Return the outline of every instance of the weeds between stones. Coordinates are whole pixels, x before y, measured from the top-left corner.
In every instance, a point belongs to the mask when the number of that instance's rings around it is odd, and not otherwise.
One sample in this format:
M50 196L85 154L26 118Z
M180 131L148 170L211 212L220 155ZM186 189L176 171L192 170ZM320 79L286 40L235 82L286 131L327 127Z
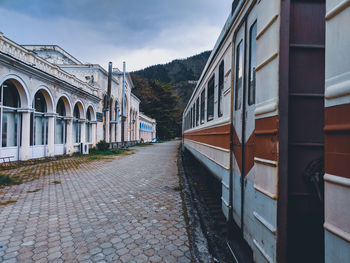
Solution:
M0 186L16 185L21 183L21 181L19 179L10 177L9 175L0 175Z
M27 193L34 193L39 191L42 189L37 189L33 190L28 190Z
M8 200L6 201L0 202L0 206L4 206L9 204L17 202L16 200Z

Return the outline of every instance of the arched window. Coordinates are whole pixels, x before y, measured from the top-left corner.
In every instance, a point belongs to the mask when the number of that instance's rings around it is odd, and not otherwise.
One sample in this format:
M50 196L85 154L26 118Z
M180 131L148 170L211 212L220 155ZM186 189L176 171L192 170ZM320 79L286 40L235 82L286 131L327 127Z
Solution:
M31 124L31 145L47 145L48 137L48 118L44 115L47 111L47 104L42 90L38 90L34 97L33 103L34 113L32 113Z
M117 100L115 103L115 120L117 124L119 121L120 110L119 105Z
M55 144L62 144L66 143L66 122L64 119L64 118L66 115L66 111L65 104L62 98L60 98L57 104L56 111L57 115L56 119L55 138Z
M2 105L5 106L15 108L19 108L20 106L20 99L18 91L15 85L9 80L8 80L4 82L2 86L2 92L3 96ZM0 97L1 99L1 94Z
M64 102L62 98L60 98L57 104L57 107L56 112L58 115L59 116L66 116L66 111Z
M74 107L73 114L73 142L76 143L80 143L81 141L81 129L80 116L80 112L79 107L77 102Z
M2 139L1 147L13 147L18 146L18 136L19 130L18 132L19 115L15 110L20 107L20 97L17 88L14 83L10 80L6 80L1 86L0 95L0 100L1 120L1 141Z

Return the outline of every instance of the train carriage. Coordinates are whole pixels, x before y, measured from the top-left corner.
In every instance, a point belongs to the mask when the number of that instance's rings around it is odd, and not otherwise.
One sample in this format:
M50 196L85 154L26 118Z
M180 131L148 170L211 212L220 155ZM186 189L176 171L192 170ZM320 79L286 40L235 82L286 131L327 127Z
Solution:
M311 0L238 0L232 2L232 10L211 54L183 115L183 144L222 184L222 209L228 221L233 222L241 229L244 238L252 249L255 262L345 262L350 258L349 229L350 215L346 212L341 214L341 207L349 206L349 129L348 106L350 102L348 93L350 62L349 54L350 42L349 34L342 34L340 30L350 24L349 1L333 1ZM327 52L325 48L326 23L327 27ZM329 63L325 65L325 53ZM342 55L344 59L338 66ZM326 188L324 195L324 177Z

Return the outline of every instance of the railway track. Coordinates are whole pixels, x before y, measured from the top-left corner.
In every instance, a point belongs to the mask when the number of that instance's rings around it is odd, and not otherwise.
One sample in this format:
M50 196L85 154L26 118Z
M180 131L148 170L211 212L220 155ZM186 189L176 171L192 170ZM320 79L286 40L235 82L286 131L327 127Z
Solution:
M200 218L202 227L207 238L210 252L213 256L215 262L228 262L247 263L252 262L252 255L249 247L241 237L241 234L236 226L228 226L224 215L221 208L221 182L216 178L197 161L190 153L185 151L183 159L184 168L188 179L191 184L192 191L198 202L197 208Z

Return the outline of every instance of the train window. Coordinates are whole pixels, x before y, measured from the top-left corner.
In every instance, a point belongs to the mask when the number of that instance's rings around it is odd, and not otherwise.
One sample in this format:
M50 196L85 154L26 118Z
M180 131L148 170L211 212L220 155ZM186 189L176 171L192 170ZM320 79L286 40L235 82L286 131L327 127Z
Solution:
M196 106L195 108L195 104L194 102L193 109L193 116L192 120L193 124L193 127L196 127L195 116L196 112L195 114Z
M248 104L251 105L255 104L255 99L256 79L256 71L255 73L256 67L256 42L257 28L257 24L256 22L251 26L250 31L250 44L249 65L249 79L248 100Z
M243 41L241 41L237 47L236 54L236 70L235 77L236 75L235 99L235 110L237 110L241 108L242 100L243 80Z
M193 120L193 126L196 127L196 105L194 101L193 108L193 117L192 122Z
M223 99L224 81L224 61L222 61L219 67L219 77L218 94L218 117L221 117L223 114L223 108L222 110L223 103Z
M187 131L189 128L189 112L187 115Z
M189 117L188 119L189 114L187 112L186 119L186 128L188 131L189 127Z
M194 125L194 120L193 122L195 112L194 111L194 107L191 108L191 114L192 112L191 117L191 126L193 129Z
M193 112L193 108L191 108L190 115L190 128L194 127L193 126L192 120Z
M205 89L204 89L201 94L201 100L200 115L200 123L202 124L204 123L205 107Z
M200 125L199 124L199 98L198 96L196 103L196 126Z
M209 121L213 119L214 117L214 90L215 74L209 81L208 86L207 103L207 121Z

